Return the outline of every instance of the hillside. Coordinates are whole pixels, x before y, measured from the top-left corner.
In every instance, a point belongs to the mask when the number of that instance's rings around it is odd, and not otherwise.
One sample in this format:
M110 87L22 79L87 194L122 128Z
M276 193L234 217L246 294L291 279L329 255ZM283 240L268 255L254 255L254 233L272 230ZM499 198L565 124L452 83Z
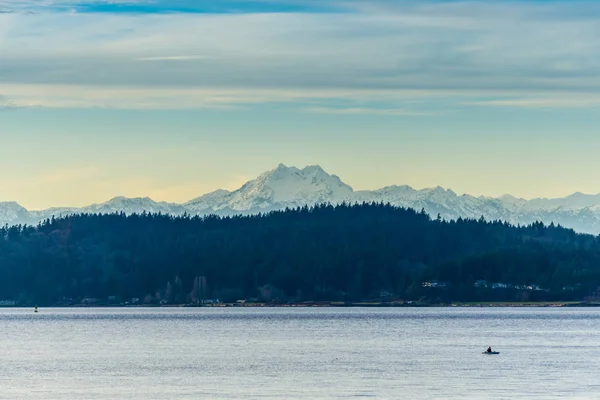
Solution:
M0 229L0 299L15 300L21 304L55 304L88 298L139 299L140 303L183 303L215 298L230 301L251 298L267 301L340 300L362 300L383 297L417 300L424 299L443 301L581 299L594 295L600 283L600 238L577 234L573 230L538 223L523 227L481 220L444 221L413 210L377 204L351 206L318 206L244 217L173 217L162 215L80 215L48 221L38 227L16 227Z

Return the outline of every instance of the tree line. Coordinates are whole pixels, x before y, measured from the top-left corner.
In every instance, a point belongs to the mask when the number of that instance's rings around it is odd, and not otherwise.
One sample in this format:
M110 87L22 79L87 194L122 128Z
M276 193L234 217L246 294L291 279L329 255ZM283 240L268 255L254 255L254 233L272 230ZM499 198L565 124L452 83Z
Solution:
M140 303L182 304L217 298L226 301L255 298L259 301L358 301L384 297L411 300L445 301L582 299L594 295L600 284L600 237L576 233L560 226L537 223L518 227L501 221L461 219L450 221L431 217L424 212L382 204L320 205L247 216L173 216L157 214L84 214L48 219L35 226L7 226L0 229L0 299L12 299L21 304L56 305L68 299L98 298L140 299ZM511 284L510 288L493 288L492 283ZM423 282L442 282L438 285L428 286ZM522 289L537 284L538 290Z

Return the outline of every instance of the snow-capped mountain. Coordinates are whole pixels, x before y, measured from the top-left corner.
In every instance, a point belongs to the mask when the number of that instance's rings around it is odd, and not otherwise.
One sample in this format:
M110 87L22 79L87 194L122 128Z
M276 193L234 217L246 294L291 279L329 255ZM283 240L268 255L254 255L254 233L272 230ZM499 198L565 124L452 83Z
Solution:
M39 222L52 217L62 217L74 214L84 213L93 214L108 214L118 212L123 212L126 214L140 214L144 212L151 213L158 213L174 215L183 215L187 210L184 205L164 202L156 202L149 198L135 198L115 197L109 201L80 208L53 208L37 211L29 211L14 202L10 203L0 203L0 225L31 224L35 225Z
M252 211L278 209L328 202L335 203L351 200L354 192L352 188L344 183L335 175L329 175L319 166L310 166L300 169L281 164L275 169L261 174L257 179L249 181L239 189L232 192L220 190L195 199L185 204L185 206L197 212L228 210L239 211Z
M11 224L15 224L22 223L28 220L29 216L28 210L21 206L15 202L0 202L0 225Z
M187 213L191 215L217 214L222 215L255 213L321 203L362 202L383 202L418 209L425 209L433 218L439 214L446 219L485 217L490 220L502 220L517 224L526 224L537 221L552 222L586 233L600 234L600 195L589 195L578 193L562 198L526 200L507 195L496 198L482 196L458 195L454 192L440 187L416 190L408 186L391 186L372 191L355 191L338 177L327 173L319 166L310 166L300 169L281 164L276 168L263 174L234 191L220 190L209 193L183 204L156 202L149 198L133 198L117 197L107 202L80 208L55 208L39 211L29 211L14 202L0 203L0 225L25 223L36 224L45 218L64 216L75 213L104 213L123 212L127 214L147 212L180 215Z
M184 206L174 203L160 202L156 202L147 197L143 198L136 198L116 197L106 202L85 207L79 210L79 212L104 214L118 212L123 212L127 214L140 213L146 212L151 213L157 213L179 215L183 214L186 210Z
M207 210L211 210L217 209L218 205L223 204L231 193L227 190L219 189L219 190L209 193L190 201L185 204L186 208L194 212L201 212Z
M468 195L458 196L455 192L438 187L420 190L416 190L408 186L391 186L373 191L364 191L356 192L355 200L359 202L382 202L404 207L410 207L418 210L425 209L428 213L434 217L439 214L446 219L455 219L459 217L468 218L478 218L483 215L490 219L508 219L509 215L497 199L488 199L478 198Z

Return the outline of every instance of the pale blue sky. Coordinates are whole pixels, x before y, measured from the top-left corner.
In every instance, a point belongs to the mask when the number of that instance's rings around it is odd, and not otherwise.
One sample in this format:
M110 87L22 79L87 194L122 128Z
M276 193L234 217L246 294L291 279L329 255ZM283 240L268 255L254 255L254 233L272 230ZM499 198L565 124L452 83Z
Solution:
M356 0L154 1L104 1L0 0L0 171L0 200L14 200L29 208L84 205L118 196L150 196L156 200L184 201L220 187L232 189L281 162L290 165L320 164L356 189L372 189L391 184L408 184L417 188L440 185L462 193L496 195L507 193L529 198L563 196L576 191L600 193L600 129L600 3L589 1L360 1Z

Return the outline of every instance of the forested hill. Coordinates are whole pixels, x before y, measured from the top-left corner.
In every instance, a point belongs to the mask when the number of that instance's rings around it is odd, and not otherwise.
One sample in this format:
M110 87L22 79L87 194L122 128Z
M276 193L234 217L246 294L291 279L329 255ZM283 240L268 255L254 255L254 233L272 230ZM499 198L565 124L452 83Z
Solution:
M410 300L428 299L438 301L582 299L594 295L600 281L600 238L541 223L519 228L500 222L468 220L446 221L430 218L426 213L379 204L304 207L256 216L190 218L147 214L77 215L62 219L48 220L36 227L15 226L0 229L0 300L15 300L19 304L58 304L91 299L119 299L142 303L196 303L202 300L218 298L225 301L255 298L260 301L363 300L383 297Z

